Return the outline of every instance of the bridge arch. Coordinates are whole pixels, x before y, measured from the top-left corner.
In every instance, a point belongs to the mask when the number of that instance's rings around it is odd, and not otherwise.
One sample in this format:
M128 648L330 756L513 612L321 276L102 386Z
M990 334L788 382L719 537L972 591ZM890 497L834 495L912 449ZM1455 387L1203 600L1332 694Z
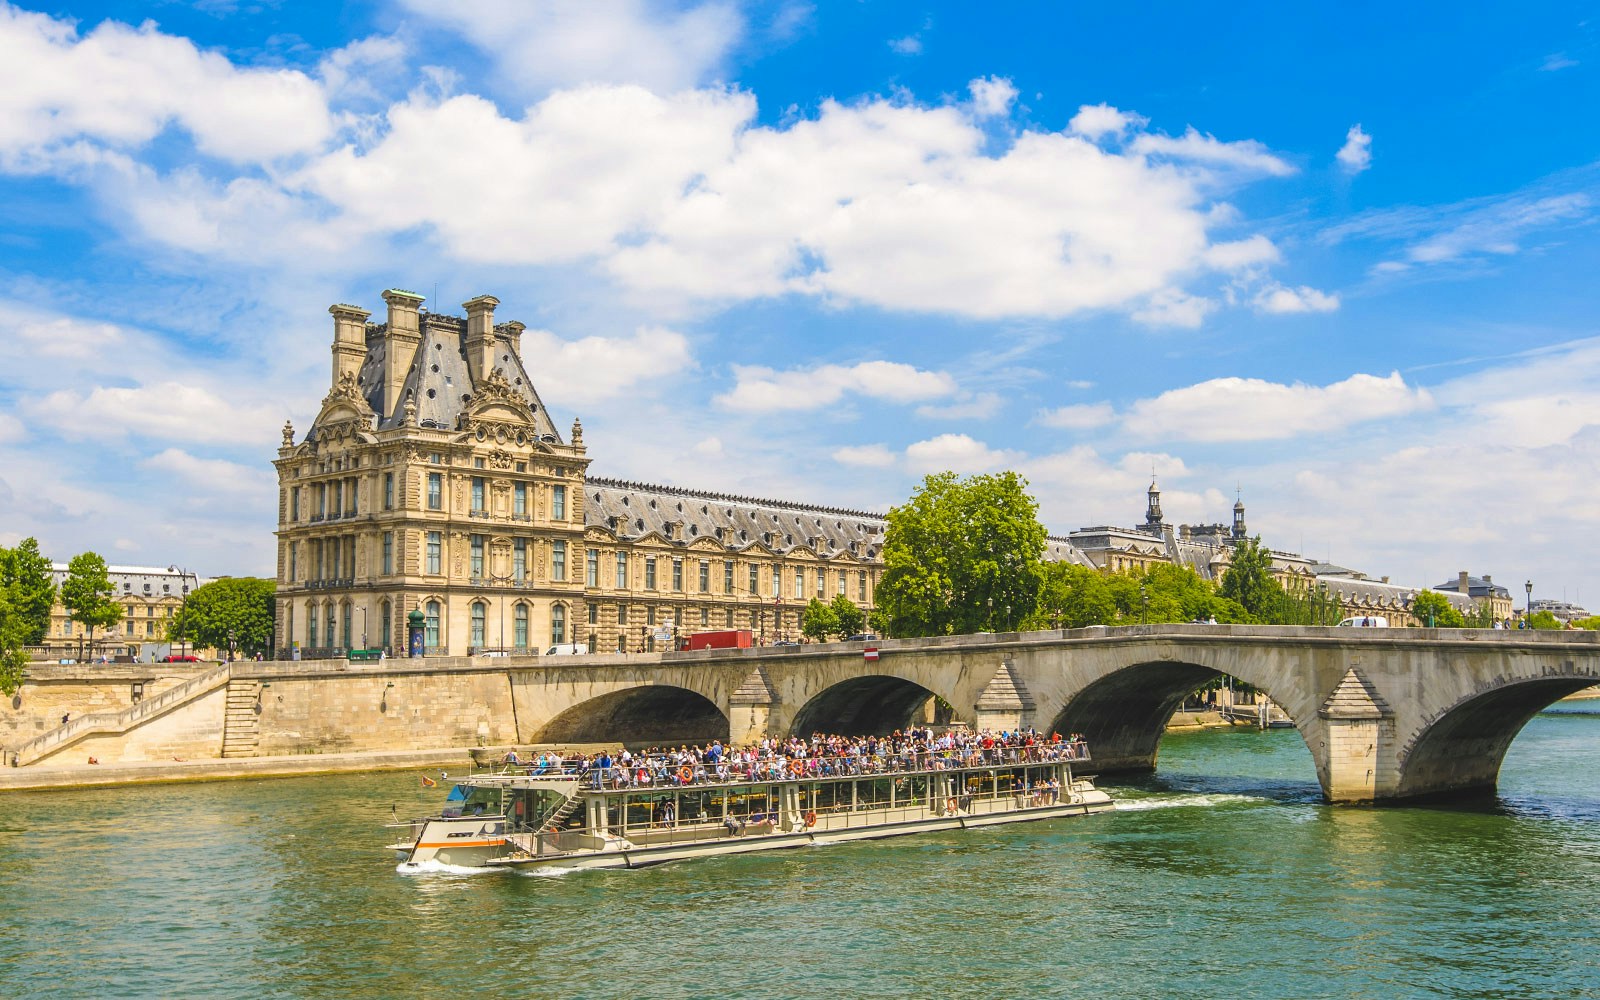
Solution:
M1434 716L1408 744L1400 748L1396 798L1409 799L1494 793L1503 760L1517 734L1544 708L1593 684L1593 678L1553 676L1507 681L1469 694Z
M714 739L728 740L730 735L729 719L718 706L703 695L687 688L664 684L650 684L625 688L580 701L557 714L535 732L532 741L547 743L613 742L625 734L629 743L650 744L704 743Z
M869 674L843 680L826 687L811 696L797 711L790 726L790 733L804 737L816 732L846 735L882 735L908 726L918 719L919 711L936 693L916 681L887 674Z
M1263 692L1288 714L1315 757L1306 726L1313 715L1293 692L1273 690L1288 687L1278 678L1250 676L1254 671L1241 672L1184 659L1139 660L1096 679L1072 694L1051 718L1047 731L1082 735L1088 742L1097 768L1103 772L1146 772L1155 770L1159 745L1168 722L1187 696L1214 678L1230 674Z

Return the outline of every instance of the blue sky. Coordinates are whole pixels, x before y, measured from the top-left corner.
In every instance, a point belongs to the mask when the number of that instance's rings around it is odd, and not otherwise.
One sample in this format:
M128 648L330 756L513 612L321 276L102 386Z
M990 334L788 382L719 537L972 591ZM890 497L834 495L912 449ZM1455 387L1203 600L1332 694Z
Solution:
M333 301L381 311L384 287L413 288L441 312L484 292L529 326L523 352L544 400L563 425L581 416L596 474L877 510L901 501L927 471L1017 469L1030 479L1051 531L1137 522L1153 469L1171 521L1226 521L1237 489L1267 543L1421 587L1467 569L1543 596L1600 602L1590 542L1600 525L1600 334L1594 276L1600 259L1600 22L1589 4L1214 7L1038 4L491 2L250 3L9 5L0 0L0 318L14 361L0 372L0 544L35 534L57 559L93 547L118 563L182 564L208 574L271 572L274 456L283 419L305 429L327 387Z

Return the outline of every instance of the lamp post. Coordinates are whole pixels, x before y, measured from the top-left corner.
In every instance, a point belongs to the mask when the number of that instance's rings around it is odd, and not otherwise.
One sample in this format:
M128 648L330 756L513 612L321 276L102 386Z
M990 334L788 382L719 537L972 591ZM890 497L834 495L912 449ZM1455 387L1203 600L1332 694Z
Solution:
M227 633L228 643L228 662L231 664L234 660L234 655L236 635L235 630L231 629Z
M368 647L367 642L368 638L367 633L367 610L365 606L361 606L356 609L360 612L362 618L361 633L361 647L364 652Z
M1527 597L1526 613L1531 625L1531 598L1532 586L1531 579L1525 582L1525 590Z
M993 603L992 598L986 598L986 612L985 625L986 629L993 629L993 617L992 619Z

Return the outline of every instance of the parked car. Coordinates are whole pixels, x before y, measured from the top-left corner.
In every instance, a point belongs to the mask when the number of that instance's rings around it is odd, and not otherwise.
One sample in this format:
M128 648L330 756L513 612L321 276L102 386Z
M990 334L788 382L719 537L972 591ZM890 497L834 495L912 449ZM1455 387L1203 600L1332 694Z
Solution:
M799 642L791 640L777 640L772 643L772 646L776 647L781 646L800 646Z
M848 637L847 641L878 641L881 637L876 634L870 633L859 633Z
M166 663L189 663L198 662L198 658L193 655L169 655L162 657L159 662Z
M586 655L589 651L587 645L583 643L565 643L554 645L547 650L544 655L549 656L572 655Z
M1342 627L1389 627L1389 623L1386 617L1376 616L1356 616L1343 619L1338 624Z

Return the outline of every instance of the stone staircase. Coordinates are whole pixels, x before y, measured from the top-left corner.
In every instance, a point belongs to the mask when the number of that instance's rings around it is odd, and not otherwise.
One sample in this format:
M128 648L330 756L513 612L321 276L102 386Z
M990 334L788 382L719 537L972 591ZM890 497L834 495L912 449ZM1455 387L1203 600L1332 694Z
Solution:
M98 735L120 735L180 708L231 682L231 665L222 664L215 669L144 700L120 712L91 714L78 717L23 744L10 753L10 763L14 766L26 766L48 757L88 737Z
M260 730L257 709L261 688L260 681L236 679L229 682L226 698L223 739L221 757L226 758L254 757L258 755Z

